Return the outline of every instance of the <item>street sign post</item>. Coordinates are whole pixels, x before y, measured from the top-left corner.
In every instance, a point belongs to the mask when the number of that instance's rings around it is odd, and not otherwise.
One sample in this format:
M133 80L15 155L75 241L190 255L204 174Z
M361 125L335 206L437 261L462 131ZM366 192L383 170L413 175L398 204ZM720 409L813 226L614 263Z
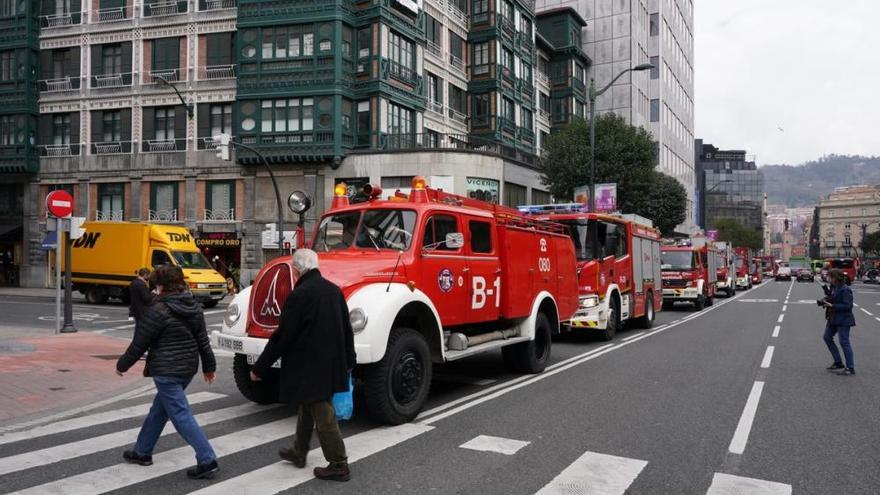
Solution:
M46 207L50 218L47 218L47 224L52 219L57 233L56 244L56 331L62 333L73 333L78 331L73 324L72 311L72 291L71 252L72 244L71 231L72 225L76 225L79 232L83 219L72 219L74 203L72 195L62 190L57 190L49 193L46 198ZM63 325L60 321L61 305L61 278L60 270L62 245L64 250L65 269L64 284L64 318Z
M67 218L72 215L74 202L73 198L67 191L62 190L51 191L47 196L46 201L47 210L53 217L60 218Z

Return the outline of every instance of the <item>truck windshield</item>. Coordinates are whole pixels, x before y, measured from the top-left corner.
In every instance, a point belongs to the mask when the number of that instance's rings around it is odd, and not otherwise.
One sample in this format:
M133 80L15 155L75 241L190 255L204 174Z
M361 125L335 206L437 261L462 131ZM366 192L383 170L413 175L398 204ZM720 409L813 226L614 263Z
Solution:
M589 235L589 230L588 225L574 222L565 222L569 231L570 236L574 244L576 255L578 261L588 261L594 259L594 255L593 236Z
M212 267L208 261L201 252L193 252L173 251L172 254L177 264L183 269L212 269Z
M416 213L410 210L394 209L373 209L375 210L356 211L330 215L323 218L312 247L317 251L327 251L348 249L352 247L370 250L407 250L411 245L416 218Z
M836 259L831 261L832 268L844 268L846 269L853 268L853 260L849 259Z
M693 255L691 251L661 251L661 270L671 270L675 271L690 270L694 268L693 259Z
M792 269L797 269L806 268L808 265L806 260L800 259L791 259L789 265Z
M738 255L735 259L735 265L738 269L743 267L745 262L743 257L739 256Z

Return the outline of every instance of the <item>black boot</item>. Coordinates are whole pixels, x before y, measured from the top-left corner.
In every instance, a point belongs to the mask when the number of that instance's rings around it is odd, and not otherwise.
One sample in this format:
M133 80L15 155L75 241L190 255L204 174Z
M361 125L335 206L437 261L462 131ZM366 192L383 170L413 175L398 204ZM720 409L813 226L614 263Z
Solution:
M296 454L295 450L290 448L283 448L278 450L279 457L294 464L298 468L304 468L306 465L306 455L299 456L301 455Z
M827 370L831 371L844 369L844 365L842 363L836 362L830 366L826 368Z
M315 477L319 479L345 482L350 480L350 470L347 463L331 463L326 467L316 467L314 470Z
M194 468L187 470L187 476L192 479L208 479L213 478L216 473L219 472L219 466L216 460L204 465L198 465Z
M124 450L123 457L126 462L143 466L149 466L153 464L152 460L152 456L143 456L139 455L133 450Z

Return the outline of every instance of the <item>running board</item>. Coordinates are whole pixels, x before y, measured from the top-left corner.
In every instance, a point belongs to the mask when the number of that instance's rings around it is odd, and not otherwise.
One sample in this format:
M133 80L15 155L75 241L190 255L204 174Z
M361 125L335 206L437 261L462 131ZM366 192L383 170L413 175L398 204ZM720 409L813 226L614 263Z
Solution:
M462 351L446 351L445 356L446 361L453 361L481 353L504 347L510 345L531 340L529 337L513 337L503 340L497 340L474 346Z

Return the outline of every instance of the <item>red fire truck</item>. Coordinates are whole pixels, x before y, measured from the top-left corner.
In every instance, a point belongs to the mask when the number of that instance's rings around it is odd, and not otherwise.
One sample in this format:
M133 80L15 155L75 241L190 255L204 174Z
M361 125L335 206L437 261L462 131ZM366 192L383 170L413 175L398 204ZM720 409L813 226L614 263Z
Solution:
M718 252L718 262L716 290L719 292L724 291L727 297L731 297L736 294L736 289L734 265L734 254L732 246L728 242L716 241L713 244Z
M762 256L758 258L761 265L761 270L763 277L768 278L772 278L776 276L776 269L777 271L776 261L773 256Z
M412 420L424 405L432 380L432 364L457 360L500 348L505 361L519 372L541 373L550 357L551 334L578 309L575 250L564 226L522 215L516 210L428 188L423 178L415 178L410 196L398 193L386 200L380 199L381 188L365 185L366 202L349 204L345 185L336 186L332 206L321 217L309 246L318 252L322 274L342 288L350 311L358 363L354 373L369 415L379 422L397 424ZM212 332L214 346L235 352L233 371L237 386L244 396L259 403L277 400L277 376L257 383L249 380L249 369L278 325L280 310L294 283L290 256L274 259L261 270L250 293L248 307L239 312L247 317L247 325L239 326L227 320L227 333Z
M735 258L736 278L736 288L748 290L752 288L752 279L751 275L752 259L752 254L750 249L746 247L734 247Z
M565 225L574 244L578 261L579 309L569 322L560 328L564 331L598 331L601 339L610 340L625 323L630 322L641 328L650 328L653 324L655 313L662 305L662 291L657 284L660 280L660 233L654 229L650 220L633 215L607 215L582 212L582 204L554 204L520 207L520 211Z
M712 305L716 294L717 284L718 251L703 237L696 237L688 240L681 241L676 245L662 246L661 252L663 287L663 303L664 309L671 309L676 301L690 302L699 310Z

